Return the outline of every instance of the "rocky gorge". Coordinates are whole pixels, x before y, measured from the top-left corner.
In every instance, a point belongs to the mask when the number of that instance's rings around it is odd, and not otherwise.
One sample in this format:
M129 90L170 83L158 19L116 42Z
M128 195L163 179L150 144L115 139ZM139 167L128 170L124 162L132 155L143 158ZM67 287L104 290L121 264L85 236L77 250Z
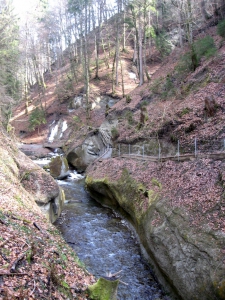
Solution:
M149 262L163 285L172 292L175 298L188 300L199 299L209 300L216 299L225 299L224 262L225 241L224 212L225 208L224 195L224 162L215 162L208 160L197 160L193 162L178 163L169 161L165 163L140 162L130 159L116 158L101 161L87 171L86 185L91 196L102 204L122 212L128 217L135 229L143 248L143 252L148 258Z
M224 159L216 156L216 152L224 152L225 92L224 84L225 80L225 43L216 33L216 27L207 28L207 34L213 38L217 51L216 55L208 59L202 57L199 66L193 71L182 70L181 64L188 47L175 49L169 57L148 65L151 72L151 80L140 87L128 76L132 64L131 47L120 55L124 65L124 72L120 79L126 81L125 87L126 95L122 93L119 84L116 89L116 95L111 93L111 83L103 67L100 80L92 79L92 93L90 101L90 120L86 119L85 93L81 93L83 82L76 89L76 94L67 101L54 94L54 86L50 80L45 92L46 102L46 122L32 133L28 131L29 114L39 102L39 92L34 90L32 97L33 101L27 108L23 102L18 106L11 123L15 130L15 134L21 142L26 144L37 143L42 144L45 149L58 150L65 155L52 162L52 176L57 179L67 176L68 166L75 168L79 172L86 172L86 187L92 197L103 205L118 211L130 221L138 236L143 252L163 286L175 299L190 300L225 300L225 201L224 194L225 166ZM21 167L24 157L20 153L15 162L12 158L13 171L27 189L42 207L51 208L49 220L53 220L61 210L60 191L52 179L38 169L37 174L31 161ZM208 157L203 158L197 155L197 151L189 161L182 162L177 159L163 161L160 157L162 149L164 154L176 158L179 152L193 151L194 141L198 140L202 151L215 152L215 159ZM131 148L135 150L138 158L125 156ZM156 162L142 159L143 155L154 155ZM42 184L47 189L40 193ZM35 157L40 150L31 152ZM58 73L53 70L53 77ZM201 38L201 31L197 38Z

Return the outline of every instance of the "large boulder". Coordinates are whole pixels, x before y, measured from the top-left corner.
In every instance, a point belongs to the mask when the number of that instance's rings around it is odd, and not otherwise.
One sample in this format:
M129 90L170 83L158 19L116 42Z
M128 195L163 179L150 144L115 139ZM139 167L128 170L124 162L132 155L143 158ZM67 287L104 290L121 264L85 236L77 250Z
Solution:
M65 198L63 190L59 187L55 180L46 172L27 157L22 153L18 152L16 159L17 163L19 166L19 172L20 180L24 188L30 193L37 204L50 222L54 223L61 214Z
M92 197L102 204L124 212L129 218L135 228L141 242L143 251L147 256L157 276L163 285L172 292L175 298L187 300L225 300L225 266L224 262L225 244L225 206L224 202L225 178L225 163L202 160L182 163L168 162L161 164L149 162L139 162L132 160L113 159L104 161L87 170L86 185Z
M10 139L0 126L0 170L1 168L0 177L2 186L11 184L13 188L8 189L8 193L4 194L0 193L0 198L5 199L2 201L6 202L9 197L15 199L15 206L17 203L19 208L23 207L23 200L26 199L28 207L31 206L33 211L40 211L40 207L49 221L53 223L57 219L61 212L64 201L64 193L52 177L17 148L14 141Z
M93 162L100 157L103 158L107 158L111 157L112 151L111 152L112 142L112 128L116 128L119 121L116 120L112 121L106 121L101 125L99 129L93 130L86 138L82 144L75 147L72 146L67 152L67 159L70 164L76 168L79 172L85 171L88 165L89 165Z
M69 166L66 158L61 156L57 156L57 157L52 158L50 164L49 162L50 173L53 178L58 179L62 179L66 178L69 174Z

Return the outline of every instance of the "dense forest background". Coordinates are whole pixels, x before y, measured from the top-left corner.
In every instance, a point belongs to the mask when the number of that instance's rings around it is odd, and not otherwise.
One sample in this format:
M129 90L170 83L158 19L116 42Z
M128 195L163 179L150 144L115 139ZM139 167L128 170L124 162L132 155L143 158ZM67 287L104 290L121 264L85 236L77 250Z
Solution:
M108 78L111 82L111 93L115 95L115 87L119 85L119 75L124 97L123 66L120 59L122 53L126 52L128 47L132 45L133 57L133 71L140 85L152 79L147 68L148 62L157 59L161 60L172 51L174 47L183 47L188 44L189 50L187 67L193 70L198 66L200 58L199 49L203 47L203 52L212 51L213 42L209 37L203 41L203 45L195 45L194 36L220 21L224 17L223 12L224 1L195 0L118 0L114 2L103 0L56 0L53 5L46 0L35 1L34 10L29 12L19 19L14 9L12 0L0 0L0 30L1 34L0 43L0 80L2 120L7 128L12 112L12 105L23 100L28 108L30 91L36 86L39 94L39 102L36 106L31 119L31 127L45 122L45 111L44 96L46 88L46 79L51 77L54 70L55 93L58 98L69 98L76 94L76 86L81 80L84 84L84 91L86 102L86 117L88 121L90 109L90 78L99 79L99 69L102 64L108 69ZM66 75L62 69L69 64ZM221 36L223 33L223 25L221 23Z

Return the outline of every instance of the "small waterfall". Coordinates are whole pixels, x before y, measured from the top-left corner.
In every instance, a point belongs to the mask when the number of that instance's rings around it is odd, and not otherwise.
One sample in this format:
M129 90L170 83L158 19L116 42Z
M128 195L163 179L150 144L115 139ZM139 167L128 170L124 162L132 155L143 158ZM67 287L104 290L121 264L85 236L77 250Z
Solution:
M52 143L55 139L59 139L62 138L63 134L66 130L68 128L67 121L63 120L59 120L55 125L55 121L53 121L53 122L50 126L50 134L48 139L49 143Z
M51 132L48 140L51 144L53 142L56 135L58 131L58 124L56 124L51 130ZM54 120L53 125L55 122Z

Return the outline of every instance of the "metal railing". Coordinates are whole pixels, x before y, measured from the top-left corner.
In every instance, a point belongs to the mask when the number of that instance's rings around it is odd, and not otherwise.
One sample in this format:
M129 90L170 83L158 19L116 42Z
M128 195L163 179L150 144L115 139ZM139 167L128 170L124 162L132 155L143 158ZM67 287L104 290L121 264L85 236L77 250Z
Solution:
M117 144L117 148L113 148L113 156L116 157L124 156L137 157L144 157L142 158L150 157L153 159L170 159L172 158L178 160L182 159L186 157L193 157L195 158L200 157L215 156L221 154L225 154L225 139L199 139L195 138L192 143L181 143L179 139L176 144L174 143L167 143L168 145L166 148L165 142L160 140L155 139L155 144L154 142L149 145L149 143L145 142L142 145L138 144L133 145L124 143Z

